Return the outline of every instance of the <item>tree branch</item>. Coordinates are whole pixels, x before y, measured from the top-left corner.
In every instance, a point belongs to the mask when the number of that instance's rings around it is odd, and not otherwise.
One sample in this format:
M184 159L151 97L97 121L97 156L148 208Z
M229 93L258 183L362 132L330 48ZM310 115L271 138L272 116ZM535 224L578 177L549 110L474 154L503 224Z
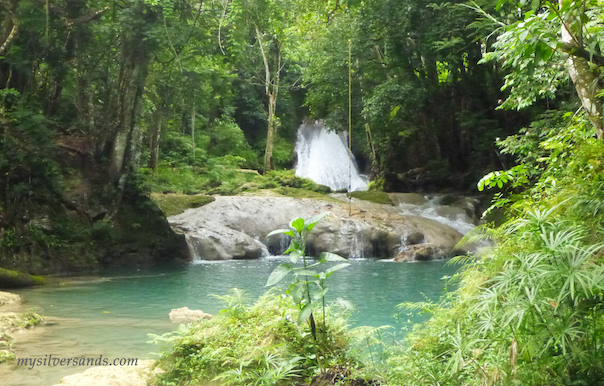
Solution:
M95 20L101 17L104 13L110 9L110 7L105 7L104 9L94 12L93 13L81 16L75 19L71 19L65 20L64 24L69 28Z
M600 55L594 54L574 44L570 43L564 43L559 46L561 51L570 55L581 58L598 66L604 66L604 56Z
M11 32L5 41L0 47L0 54L3 54L4 52L10 44L12 40L14 40L15 37L18 31L18 25L16 24L15 23L11 31Z
M269 95L269 87L271 83L270 74L270 70L269 65L264 48L262 43L261 36L259 29L255 23L254 27L255 26L257 37L261 51L265 67L265 82L266 94Z

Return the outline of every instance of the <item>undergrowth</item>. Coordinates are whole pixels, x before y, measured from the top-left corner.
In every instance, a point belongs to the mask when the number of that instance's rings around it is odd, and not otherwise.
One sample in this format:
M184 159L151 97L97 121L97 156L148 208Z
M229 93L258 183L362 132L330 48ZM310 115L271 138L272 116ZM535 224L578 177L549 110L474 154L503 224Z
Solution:
M508 170L489 173L478 186L503 189L492 204L494 208L506 208L513 218L498 229L486 226L477 229L469 240L488 237L498 245L482 258L464 257L456 261L467 263L457 277L461 282L460 289L436 304L418 306L434 315L428 323L416 326L403 346L389 348L389 385L604 385L604 246L601 242L603 234L604 183L603 144L593 137L593 130L582 118L572 114L549 114L519 135L501 141L502 152L517 156L519 164Z
M354 369L360 364L348 353L350 337L346 329L346 321L343 314L337 311L338 305L327 306L325 330L321 332L327 338L316 341L312 339L310 327L306 324L300 325L295 322L298 317L299 310L290 297L277 290L270 290L251 305L246 304L242 290L233 290L230 295L220 297L228 306L211 320L205 320L186 326L182 325L178 331L160 336L153 336L155 343L170 343L171 350L164 354L158 365L167 371L154 379L152 385L178 385L195 384L218 385L275 385L296 384L319 374L321 366L328 367L343 366Z
M235 195L244 192L253 192L262 189L277 189L279 194L287 195L295 194L296 190L304 191L306 196L322 197L331 192L329 187L317 184L311 180L295 176L294 170L274 170L262 175L253 170L239 169L236 157L221 157L220 161L216 160L205 167L196 167L188 166L170 167L166 165L160 165L156 170L142 168L141 172L144 178L144 189L149 192L160 193L171 193L192 195L201 194Z

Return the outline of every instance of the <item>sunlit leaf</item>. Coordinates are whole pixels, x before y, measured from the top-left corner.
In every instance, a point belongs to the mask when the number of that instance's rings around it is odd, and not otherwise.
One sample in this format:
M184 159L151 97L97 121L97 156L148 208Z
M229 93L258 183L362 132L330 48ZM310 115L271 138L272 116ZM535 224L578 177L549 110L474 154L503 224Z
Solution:
M305 219L299 218L297 219L292 221L291 226L295 229L296 229L300 234L304 228L305 223L304 220Z
M271 274L268 279L266 286L270 286L274 285L279 282L291 272L293 268L290 264L284 263L276 267Z

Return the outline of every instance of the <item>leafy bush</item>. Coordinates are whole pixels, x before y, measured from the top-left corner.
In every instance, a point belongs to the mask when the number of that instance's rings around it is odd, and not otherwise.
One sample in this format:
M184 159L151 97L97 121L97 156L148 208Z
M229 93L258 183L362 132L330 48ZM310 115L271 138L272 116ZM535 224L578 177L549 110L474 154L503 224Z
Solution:
M406 347L390 357L393 384L410 385L440 384L445 385L599 385L604 377L604 268L602 236L604 192L602 156L604 145L592 137L593 132L580 116L554 117L550 115L548 129L541 123L534 124L521 136L515 136L502 141L504 150L519 157L519 165L509 171L486 176L482 182L484 187L505 184L501 176L512 177L512 194L507 197L501 196L494 206L504 202L516 216L498 229L484 227L475 231L495 239L498 245L490 255L478 260L467 257L456 260L470 262L458 276L462 281L461 289L438 304L418 306L434 315L426 325L418 326L408 338Z
M155 343L168 343L172 345L169 352L165 353L158 364L168 372L160 375L153 381L153 385L178 385L204 383L220 380L220 384L237 385L270 385L295 384L306 378L312 377L319 372L319 361L325 366L345 365L352 366L356 362L346 354L350 338L346 331L344 319L333 313L334 307L327 307L326 341L313 341L309 325L299 325L295 322L299 311L292 299L276 290L269 291L253 305L246 305L242 290L235 290L229 295L221 297L229 307L210 320L205 320L186 326L181 326L178 331L160 336L152 336Z
M266 173L264 176L268 178L268 181L264 183L263 187L272 188L279 186L309 190L324 194L331 193L331 189L326 186L318 184L309 179L295 176L295 170L273 170Z

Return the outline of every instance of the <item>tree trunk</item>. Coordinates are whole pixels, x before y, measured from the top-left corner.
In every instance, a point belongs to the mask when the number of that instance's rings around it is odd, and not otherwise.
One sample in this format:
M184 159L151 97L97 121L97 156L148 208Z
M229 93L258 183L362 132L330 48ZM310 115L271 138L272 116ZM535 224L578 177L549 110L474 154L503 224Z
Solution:
M149 134L149 142L150 156L147 167L153 170L157 168L158 164L159 154L159 143L161 131L161 127L163 122L163 112L158 108L153 114L151 120L151 126Z
M274 56L275 67L273 77L271 78L270 66L266 54L262 41L261 34L257 26L256 27L256 32L265 67L265 92L269 99L268 104L268 124L267 141L264 160L264 172L272 170L274 166L272 157L277 128L276 111L276 107L279 88L281 61L281 52L278 41L274 41L276 46Z
M195 160L196 147L195 140L195 127L196 111L195 98L195 94L193 94L193 103L191 113L191 130L192 150L192 161L194 164Z
M127 170L124 166L129 166L127 161L131 160L135 162L140 156L141 129L138 124L138 119L140 114L142 98L148 71L149 57L142 40L143 34L138 34L124 46L138 47L129 51L126 47L122 55L123 61L121 65L118 86L119 97L117 103L118 123L114 133L110 159L109 174L112 181L116 183Z
M130 34L126 32L122 35L122 43L121 60L118 81L116 109L116 124L113 131L113 138L110 150L110 163L108 168L109 182L115 186L117 191L112 201L109 218L115 218L121 204L122 196L130 174L139 167L142 137L142 129L139 123L143 97L150 59L150 48L145 40L145 35L143 29L139 28ZM153 15L150 10L141 7L136 10L137 15L142 20L149 22Z
M568 59L566 64L580 100L588 118L594 127L597 138L604 141L604 126L601 108L602 104L599 100L597 96L602 90L598 77L594 73L587 59L580 56L576 56L571 54ZM575 19L561 20L562 24L561 30L562 42L568 45L581 49L582 40L582 24ZM559 5L562 10L563 0L559 0Z

